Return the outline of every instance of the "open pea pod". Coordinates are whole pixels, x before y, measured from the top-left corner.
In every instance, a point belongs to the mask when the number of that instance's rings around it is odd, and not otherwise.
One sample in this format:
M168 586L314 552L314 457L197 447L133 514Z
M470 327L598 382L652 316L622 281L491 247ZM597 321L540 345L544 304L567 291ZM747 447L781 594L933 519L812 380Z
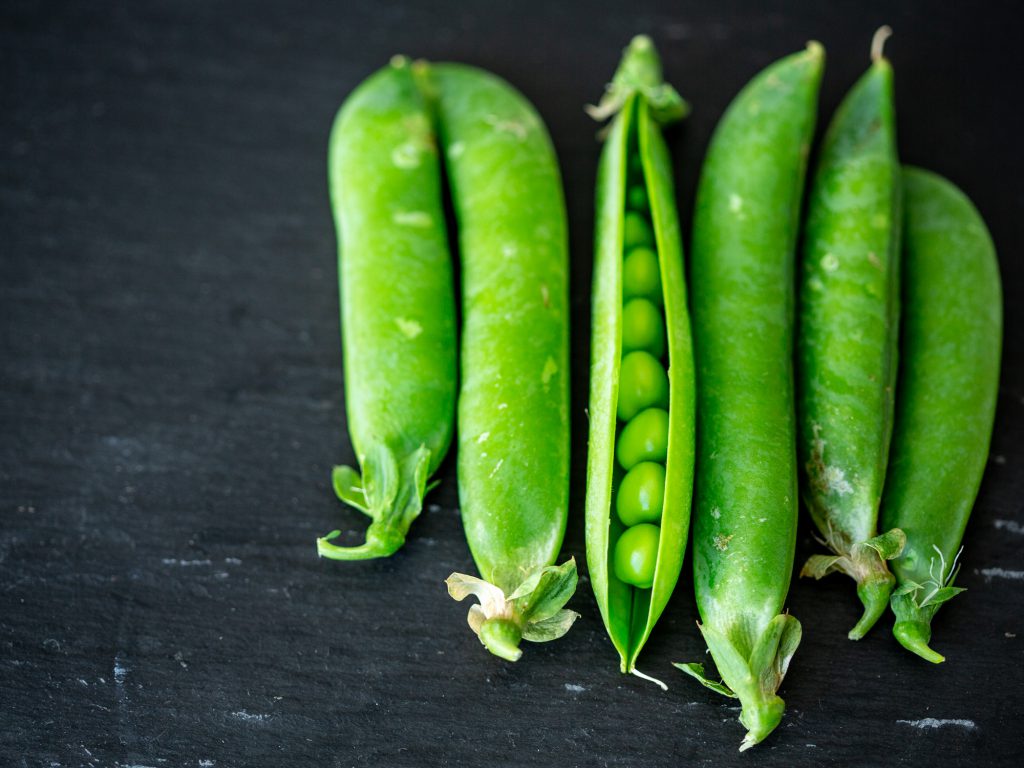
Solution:
M621 671L636 674L636 660L675 588L683 561L689 524L695 453L695 390L693 353L683 265L683 252L675 201L671 161L660 126L683 117L689 107L663 79L660 62L650 38L639 36L632 41L601 103L588 111L597 119L612 118L599 165L596 202L595 268L592 301L592 343L586 519L587 560L594 593L609 636L621 659Z

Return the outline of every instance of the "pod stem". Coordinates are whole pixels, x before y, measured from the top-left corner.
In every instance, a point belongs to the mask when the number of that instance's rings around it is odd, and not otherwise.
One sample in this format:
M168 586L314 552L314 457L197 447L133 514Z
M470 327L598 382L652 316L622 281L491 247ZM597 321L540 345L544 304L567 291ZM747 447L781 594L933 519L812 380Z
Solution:
M372 519L363 544L345 547L331 543L342 534L339 529L317 539L317 552L320 557L344 561L373 559L392 555L404 544L406 535L412 523L421 513L424 495L432 487L427 484L431 453L424 445L399 462L391 448L379 444L366 456L361 458L362 475L348 466L335 467L332 473L332 482L336 495L340 500L362 512Z
M580 614L563 607L576 590L577 576L575 560L571 559L560 566L547 566L536 570L507 595L501 588L483 579L459 573L452 573L446 581L450 596L459 602L469 596L476 596L480 603L471 606L467 617L470 627L489 651L500 658L514 662L521 658L520 641L545 642L559 638L567 632Z
M820 579L833 572L842 572L857 581L857 594L864 608L862 616L848 634L850 640L862 639L883 614L895 584L895 579L889 569L886 561L900 555L906 543L906 535L898 527L860 543L850 545L849 541L831 529L827 516L819 510L813 517L818 524L827 528L828 532L823 543L836 553L832 555L814 555L809 558L802 569L800 575Z
M876 62L880 60L884 57L883 51L885 42L892 36L893 31L889 25L883 25L876 30L872 38L870 53L872 62Z

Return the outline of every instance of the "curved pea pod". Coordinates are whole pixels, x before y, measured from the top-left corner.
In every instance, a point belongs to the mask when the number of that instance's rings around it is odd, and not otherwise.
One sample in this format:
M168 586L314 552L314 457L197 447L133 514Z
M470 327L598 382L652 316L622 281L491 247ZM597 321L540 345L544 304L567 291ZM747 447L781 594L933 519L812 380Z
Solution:
M469 624L489 651L512 662L520 658L519 640L544 641L562 636L578 615L563 607L575 590L577 577L574 559L556 567L567 521L569 465L568 257L566 214L556 155L543 123L530 104L506 82L481 70L452 63L425 67L422 75L434 99L459 233L463 319L459 421L458 472L461 513L467 541L482 578L453 574L447 581L451 595L458 600L474 593L481 601L469 611Z
M885 563L902 550L904 535L898 528L878 536L877 523L892 432L898 326L898 289L902 190L897 159L892 67L877 49L874 62L842 101L827 131L810 195L805 229L797 360L800 463L804 470L804 501L831 555L812 555L800 574L820 578L831 572L843 572L855 580L865 612L848 637L859 640L885 611L895 580ZM883 27L876 36L876 49L888 31Z
M372 518L364 544L345 548L330 542L341 533L337 530L316 541L321 557L351 560L388 556L402 546L411 522L419 515L429 479L445 455L452 436L456 389L454 288L442 206L440 165L426 101L418 90L407 59L396 57L389 66L368 78L347 98L335 121L329 145L329 178L332 207L337 229L347 421L360 468L335 467L332 482L339 498Z
M703 168L696 200L692 250L692 288L698 392L697 478L693 546L695 590L703 634L723 682L707 679L701 664L676 665L715 691L740 698L742 723L748 730L741 751L763 740L780 722L785 704L776 693L802 635L798 620L781 612L787 595L795 551L797 516L797 484L793 379L794 254L807 154L813 132L824 57L820 44L809 43L807 50L780 60L757 75L733 101L715 131Z
M903 646L929 661L939 663L945 659L929 647L932 619L939 607L964 589L954 586L962 537L985 470L997 400L1002 330L1002 292L995 249L984 222L970 200L952 183L928 171L904 166L905 215L901 368L890 462L882 506L883 525L901 528L907 536L903 554L891 562L898 583L890 601L896 617L893 633Z
M599 118L615 115L608 129L598 171L592 322L586 533L588 567L595 597L611 641L619 654L621 671L637 674L636 660L670 597L680 574L686 545L693 481L695 441L695 387L692 345L683 268L683 252L676 209L671 161L660 127L684 116L689 107L662 79L660 62L649 38L639 36L632 41L600 105L588 111ZM639 345L649 335L652 357L664 349L668 364L668 423L664 471L653 474L663 487L653 579L650 588L637 587L616 577L614 554L621 535L640 526L626 527L612 500L628 492L629 483L623 484L622 451L616 461L616 441L632 441L631 432L645 427L643 414L631 420L632 429L617 436L617 411L621 411L620 380L633 374L623 368L623 325L637 322L625 315L624 306L646 307L659 303L665 312L651 315L661 326L660 333L640 334ZM629 305L624 300L624 247L627 210L649 216L656 248L660 282L658 301ZM657 470L662 461L645 464Z

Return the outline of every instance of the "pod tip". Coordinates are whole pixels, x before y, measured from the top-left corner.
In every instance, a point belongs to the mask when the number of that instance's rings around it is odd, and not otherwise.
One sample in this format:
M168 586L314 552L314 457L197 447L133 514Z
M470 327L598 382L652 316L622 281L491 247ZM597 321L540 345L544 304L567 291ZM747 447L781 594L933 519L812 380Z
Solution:
M405 68L409 66L410 62L409 58L402 54L396 54L390 58L390 66L397 69Z
M818 59L823 59L825 51L823 46L818 40L809 40L806 45L806 51L810 56L811 58Z
M653 48L653 41L647 34L639 34L634 36L630 44L632 48L640 50L647 50Z
M784 701L778 695L772 695L768 698L753 705L744 705L740 718L741 722L748 730L738 750L745 751L764 740L780 723L785 709Z
M522 637L522 633L519 627L511 620L502 618L486 619L479 629L479 637L483 645L494 655L511 662L517 661L522 655L522 650L518 647Z
M861 640L879 619L885 611L889 603L889 598L895 583L894 577L886 570L881 578L875 578L857 583L857 594L864 608L862 616L848 634L849 640Z
M896 638L903 647L930 662L937 664L945 661L945 657L930 648L929 643L931 636L930 626L926 623L921 621L897 621L894 626L893 633Z
M892 36L893 32L892 28L887 25L883 25L876 30L873 36L871 44L871 61L876 62L884 58L884 45L888 38Z

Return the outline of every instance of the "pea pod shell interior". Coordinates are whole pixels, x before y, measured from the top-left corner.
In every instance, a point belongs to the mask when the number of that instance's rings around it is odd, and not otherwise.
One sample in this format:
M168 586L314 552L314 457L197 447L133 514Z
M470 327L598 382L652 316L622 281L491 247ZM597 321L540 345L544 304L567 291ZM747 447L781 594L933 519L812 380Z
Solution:
M682 246L675 201L671 161L660 130L642 97L632 96L613 122L600 160L597 193L596 259L592 306L592 345L586 529L588 566L597 602L610 636L621 657L622 671L632 671L639 653L675 587L683 561L688 530L693 478L695 393L691 333L686 301ZM654 584L650 590L639 590L618 580L610 567L611 543L622 527L611 508L615 470L616 408L621 357L623 230L630 132L634 122L658 251L666 319L669 366L669 437L664 508Z

